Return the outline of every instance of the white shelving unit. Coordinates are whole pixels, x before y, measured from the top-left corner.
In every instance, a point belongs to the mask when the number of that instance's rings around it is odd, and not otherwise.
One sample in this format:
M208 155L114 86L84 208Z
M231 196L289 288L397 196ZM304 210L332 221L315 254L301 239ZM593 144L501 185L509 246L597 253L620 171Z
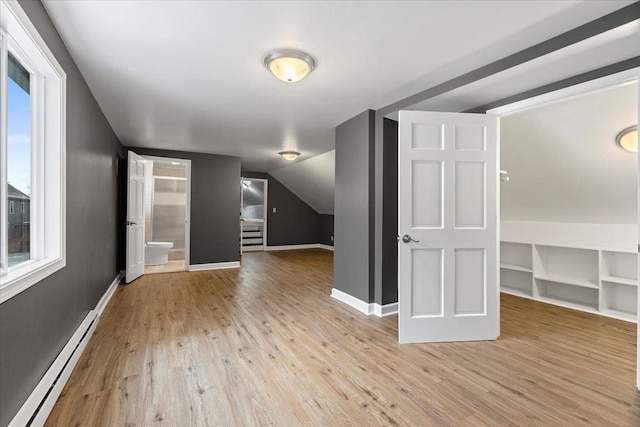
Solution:
M607 316L628 321L637 322L638 310L638 257L636 253L588 248L557 246L544 244L501 241L501 268L500 283L502 292L574 309Z

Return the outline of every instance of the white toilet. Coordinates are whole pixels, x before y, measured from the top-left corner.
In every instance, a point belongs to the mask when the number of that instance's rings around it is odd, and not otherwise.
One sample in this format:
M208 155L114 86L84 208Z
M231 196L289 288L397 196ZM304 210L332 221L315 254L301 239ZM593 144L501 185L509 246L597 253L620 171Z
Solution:
M174 244L171 242L147 242L145 245L145 265L163 265L168 263L168 252L172 249Z

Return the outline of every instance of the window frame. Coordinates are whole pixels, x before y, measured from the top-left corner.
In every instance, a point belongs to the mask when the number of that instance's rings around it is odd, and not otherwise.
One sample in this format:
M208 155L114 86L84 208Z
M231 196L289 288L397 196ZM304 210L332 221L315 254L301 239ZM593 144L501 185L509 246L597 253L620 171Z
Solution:
M7 173L7 99L8 57L9 51L30 73L31 123L31 184L30 207L30 260L8 267L8 234L7 223L8 209L3 208L0 213L1 244L0 263L0 304L66 266L66 74L18 3L13 1L0 0L0 113L2 120L0 126L0 196L3 204L8 200Z

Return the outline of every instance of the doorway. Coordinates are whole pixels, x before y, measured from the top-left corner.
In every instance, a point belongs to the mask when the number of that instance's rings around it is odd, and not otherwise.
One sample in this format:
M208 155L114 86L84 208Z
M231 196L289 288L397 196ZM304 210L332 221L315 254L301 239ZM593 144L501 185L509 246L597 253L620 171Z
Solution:
M633 224L616 224L612 227L596 226L587 231L583 224L560 227L550 222L540 225L543 221L516 229L513 224L502 224L500 231L503 244L501 248L501 272L503 288L507 292L558 305L626 320L637 321L638 302L638 213L636 207ZM539 107L556 104L592 93L602 92L614 87L634 85L631 89L635 94L635 114L631 114L632 125L638 126L638 68L549 93L488 111L504 120L509 116ZM636 205L638 197L637 155L618 151L617 155L625 155L636 168L635 176L630 179L633 187L631 205ZM518 180L514 178L514 171L502 165L506 170L500 188L508 185L518 186ZM576 180L573 184L584 192L593 192L594 187L589 183ZM602 144L609 144L617 150L614 133L611 137L603 138ZM579 148L570 160L572 168L578 162ZM547 189L554 185L552 180L541 187ZM615 204L605 203L604 208L611 209ZM603 173L595 168L591 168L592 174ZM402 235L407 231L400 227L398 235ZM411 305L404 304L405 310L412 310ZM554 161L552 152L547 160ZM404 189L400 185L399 194ZM512 277L520 277L517 282ZM401 282L398 287L406 286ZM570 167L566 161L564 167Z
M267 211L268 189L268 179L246 178L242 177L240 182L241 188L240 238L240 243L241 253L253 251L264 251L267 244Z
M188 270L189 260L190 160L144 156L145 163L144 220L144 246L145 274L176 272Z

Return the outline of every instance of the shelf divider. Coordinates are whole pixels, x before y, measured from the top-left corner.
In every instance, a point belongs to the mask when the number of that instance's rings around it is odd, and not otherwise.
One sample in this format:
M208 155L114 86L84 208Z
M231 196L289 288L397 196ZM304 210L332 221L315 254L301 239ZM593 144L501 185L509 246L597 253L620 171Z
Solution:
M539 274L535 275L535 279L543 280L549 282L553 282L565 284L582 287L594 289L599 289L598 284L586 279L578 277L562 275L558 274L552 274L546 273L544 274Z

